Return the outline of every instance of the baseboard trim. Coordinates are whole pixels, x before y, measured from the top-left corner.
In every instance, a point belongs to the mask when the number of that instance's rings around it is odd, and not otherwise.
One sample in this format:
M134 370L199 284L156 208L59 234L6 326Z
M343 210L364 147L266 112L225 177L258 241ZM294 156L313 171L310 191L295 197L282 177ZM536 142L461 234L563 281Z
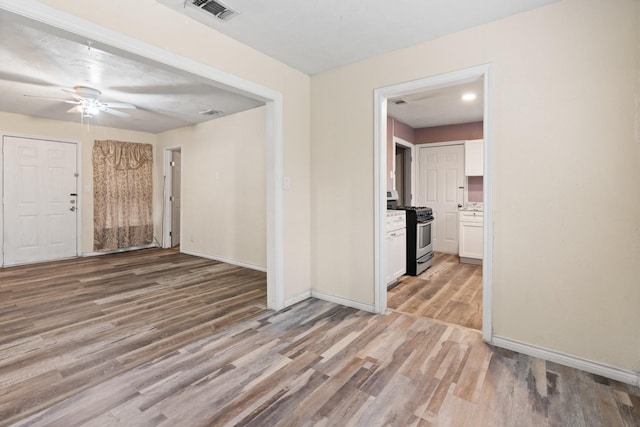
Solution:
M293 305L312 297L312 293L311 290L307 290L285 301L284 306L285 308Z
M375 308L373 304L364 304L359 302L344 298L336 296L323 293L315 290L311 290L311 296L315 298L338 304L345 306L354 308L370 312L375 313Z
M618 368L612 366L552 350L493 335L492 344L496 346L531 356L585 371L587 372L635 386L640 386L640 373Z
M79 256L83 257L88 257L105 255L119 253L132 251L151 248L159 247L157 243L152 243L145 245L126 248L121 248L109 251L99 251L83 253Z
M260 266L239 261L223 257L210 255L201 253L195 251L185 250L181 249L179 252L203 258L221 262L245 268L259 271L263 272L267 272L267 268Z

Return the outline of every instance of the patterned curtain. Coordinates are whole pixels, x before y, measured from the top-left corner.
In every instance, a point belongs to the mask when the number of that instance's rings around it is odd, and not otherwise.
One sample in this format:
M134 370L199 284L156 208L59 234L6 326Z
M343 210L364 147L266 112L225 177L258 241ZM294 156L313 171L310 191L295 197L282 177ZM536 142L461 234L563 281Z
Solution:
M104 251L139 246L151 243L153 239L152 208L152 145L108 140L106 141L95 141L93 150L94 216L94 251Z

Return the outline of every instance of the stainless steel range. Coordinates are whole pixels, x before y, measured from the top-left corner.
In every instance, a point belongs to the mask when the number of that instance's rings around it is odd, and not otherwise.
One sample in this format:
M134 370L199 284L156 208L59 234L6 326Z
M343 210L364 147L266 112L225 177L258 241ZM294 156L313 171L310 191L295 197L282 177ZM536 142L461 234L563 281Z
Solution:
M434 219L432 209L428 207L402 206L398 206L393 209L406 211L407 245L407 274L416 276L423 272L432 265L433 256L432 235L432 224Z

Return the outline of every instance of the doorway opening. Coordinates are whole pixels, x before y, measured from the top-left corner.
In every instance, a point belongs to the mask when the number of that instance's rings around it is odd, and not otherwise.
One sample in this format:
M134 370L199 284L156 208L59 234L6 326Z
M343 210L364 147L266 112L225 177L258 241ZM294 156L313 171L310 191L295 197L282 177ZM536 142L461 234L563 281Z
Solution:
M484 93L482 127L482 138L484 142L484 196L483 245L484 252L481 275L482 285L482 332L484 340L490 342L492 326L491 309L492 241L492 203L491 134L489 126L490 120L490 64L439 75L377 89L374 91L375 157L375 258L375 310L381 313L387 309L387 283L384 283L388 257L388 249L384 239L385 231L387 179L387 145L388 101L407 96L426 93L435 94L450 86L460 85L473 80L482 79ZM416 195L420 193L420 187L427 184L421 172L417 172ZM458 262L458 254L449 254L450 262ZM414 195L413 205L422 205L422 200Z
M395 137L393 142L395 155L393 163L394 167L394 181L395 189L398 193L398 205L412 205L414 187L414 175L413 152L414 147L411 143Z
M181 176L182 174L181 147L175 147L165 148L164 153L163 217L163 248L173 248L180 246L181 226Z
M156 67L187 76L204 83L263 102L266 108L266 181L267 289L267 304L270 309L280 310L285 307L284 292L284 253L283 189L281 184L283 173L283 94L271 88L260 85L194 60L176 54L140 40L106 28L56 9L40 4L27 4L0 0L0 9L18 15L35 27L64 36L72 40L91 41L96 48L142 63L151 64Z

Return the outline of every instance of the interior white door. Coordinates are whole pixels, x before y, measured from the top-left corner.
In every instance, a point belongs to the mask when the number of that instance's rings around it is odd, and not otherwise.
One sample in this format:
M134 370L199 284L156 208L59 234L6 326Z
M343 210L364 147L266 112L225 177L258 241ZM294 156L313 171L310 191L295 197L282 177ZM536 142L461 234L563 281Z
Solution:
M3 241L4 265L11 265L68 258L77 256L77 222L78 218L77 193L77 144L53 141L6 136L3 139L3 183L4 237Z
M458 254L458 204L462 203L464 171L464 150L463 145L451 145L449 146L427 147L420 147L418 167L419 174L418 205L431 207L435 218L432 230L432 238L434 251Z
M172 170L171 191L171 247L174 247L180 244L180 229L181 183L181 151L172 151L172 165L171 172Z

